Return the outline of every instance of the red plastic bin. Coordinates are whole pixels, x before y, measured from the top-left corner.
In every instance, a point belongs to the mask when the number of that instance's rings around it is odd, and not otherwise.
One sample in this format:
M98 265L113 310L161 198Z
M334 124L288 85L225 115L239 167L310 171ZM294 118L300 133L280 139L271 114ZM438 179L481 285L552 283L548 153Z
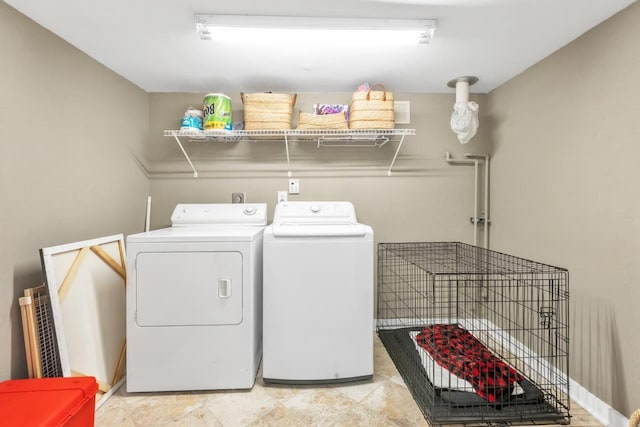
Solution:
M98 387L96 380L92 377L66 377L60 378L9 380L0 383L0 425L8 427L56 427L60 426L69 427L81 427L94 426L95 412L95 397Z

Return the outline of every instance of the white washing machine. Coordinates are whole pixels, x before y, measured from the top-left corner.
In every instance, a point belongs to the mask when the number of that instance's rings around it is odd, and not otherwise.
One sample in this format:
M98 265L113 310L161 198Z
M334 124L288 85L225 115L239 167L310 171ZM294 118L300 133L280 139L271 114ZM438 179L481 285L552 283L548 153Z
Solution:
M263 376L265 381L275 383L317 383L350 381L370 378L373 374L373 328L374 261L373 230L368 226L357 222L353 205L348 202L283 202L276 206L273 223L265 229L263 256L264 271L263 358Z
M245 389L253 387L262 352L262 252L263 234L267 219L266 204L178 204L172 215L172 227L127 236L127 391L134 392L225 389Z

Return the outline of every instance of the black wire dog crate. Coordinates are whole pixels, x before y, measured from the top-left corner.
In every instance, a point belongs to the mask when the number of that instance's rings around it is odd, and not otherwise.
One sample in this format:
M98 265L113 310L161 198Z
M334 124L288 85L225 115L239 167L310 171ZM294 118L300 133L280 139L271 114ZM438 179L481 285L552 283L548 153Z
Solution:
M456 424L472 425L565 424L570 423L568 313L569 309L568 270L457 242L379 243L378 250L377 330L379 336L428 422L433 425Z

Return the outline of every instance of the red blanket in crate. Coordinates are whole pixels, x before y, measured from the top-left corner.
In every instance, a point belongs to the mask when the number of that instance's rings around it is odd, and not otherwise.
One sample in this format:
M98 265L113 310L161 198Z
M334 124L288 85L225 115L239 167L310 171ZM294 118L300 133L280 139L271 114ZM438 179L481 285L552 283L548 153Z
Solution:
M522 376L510 366L495 355L467 330L456 325L444 324L436 324L424 328L416 337L417 343L429 353L436 363L446 369L451 373L467 381L472 384L476 393L490 402L494 402L508 399L514 389L514 383L524 380Z

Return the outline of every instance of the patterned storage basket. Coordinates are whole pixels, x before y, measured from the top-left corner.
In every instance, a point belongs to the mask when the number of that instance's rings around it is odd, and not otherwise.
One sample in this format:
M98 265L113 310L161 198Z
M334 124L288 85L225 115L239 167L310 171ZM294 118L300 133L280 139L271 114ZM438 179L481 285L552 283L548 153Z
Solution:
M395 127L394 114L394 97L393 92L389 92L380 84L373 84L368 91L354 92L352 98L350 107L349 124L349 128L354 129L391 129ZM375 86L383 90L374 90Z
M277 93L255 93L247 94L241 93L241 98L244 105L244 129L249 130L286 130L291 129L292 115L297 96L296 94L292 95Z

